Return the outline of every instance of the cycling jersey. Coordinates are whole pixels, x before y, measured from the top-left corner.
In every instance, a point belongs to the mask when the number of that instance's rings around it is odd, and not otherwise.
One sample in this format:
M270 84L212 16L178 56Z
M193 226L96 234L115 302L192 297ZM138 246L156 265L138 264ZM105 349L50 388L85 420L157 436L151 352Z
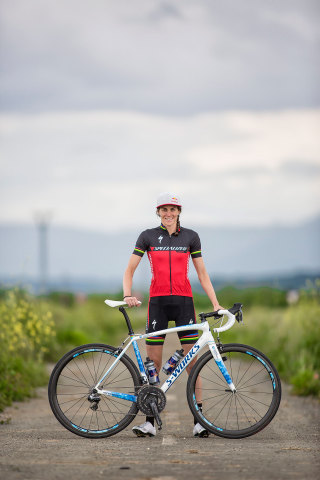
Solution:
M150 289L150 297L169 295L175 295L192 297L191 285L188 276L190 254L194 258L201 257L201 246L200 239L197 233L193 230L181 227L177 235L170 235L165 227L161 224L159 227L148 229L142 232L138 239L133 253L142 257L146 251L150 262L152 277Z

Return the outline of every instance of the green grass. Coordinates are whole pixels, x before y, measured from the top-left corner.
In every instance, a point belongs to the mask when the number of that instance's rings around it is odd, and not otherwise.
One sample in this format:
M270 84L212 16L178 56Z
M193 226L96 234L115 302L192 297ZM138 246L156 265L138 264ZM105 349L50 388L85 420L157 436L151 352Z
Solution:
M21 291L15 289L6 292L1 298L0 305L0 412L6 406L17 400L32 396L37 386L45 384L48 378L44 361L44 354L48 351L54 337L54 322L45 302L39 302L34 298Z
M35 392L36 387L47 384L48 380L48 375L45 364L32 359L28 359L18 356L13 356L9 359L2 356L0 358L0 411L2 411L6 406L11 405L13 401L21 401L26 398L33 397Z
M103 300L94 297L88 299L84 304L77 304L71 308L67 308L63 306L52 303L50 306L56 326L56 339L52 344L46 358L50 361L57 361L61 356L72 348L79 345L87 343L103 343L112 345L116 345L128 335L128 329L123 316L117 309L110 308L104 304ZM144 332L146 317L147 313L146 308L140 307L131 312L131 320L135 332Z
M108 295L90 295L86 301L78 303L72 294L56 293L46 298L36 298L16 290L1 293L0 300L0 411L14 400L21 400L34 394L35 387L45 384L48 379L44 362L55 362L65 353L76 346L87 343L101 343L117 345L128 336L126 324L122 315L118 310L106 306L103 301ZM320 366L320 306L319 283L302 291L299 302L291 306L284 305L285 293L274 289L251 289L237 290L229 288L218 293L220 304L229 309L235 301L244 304L244 325L235 324L232 329L220 335L223 343L233 342L247 344L259 349L269 357L279 371L282 379L292 384L294 393L301 395L312 395L320 397L320 382L319 378ZM129 311L134 331L144 333L147 314L147 301L143 301L145 306ZM211 311L213 307L205 295L194 294L196 312Z

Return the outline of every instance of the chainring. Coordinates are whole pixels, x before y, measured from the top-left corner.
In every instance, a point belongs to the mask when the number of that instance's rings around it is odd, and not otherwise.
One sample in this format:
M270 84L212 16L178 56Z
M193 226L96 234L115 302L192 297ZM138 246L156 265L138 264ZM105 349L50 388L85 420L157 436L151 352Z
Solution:
M148 416L154 416L150 404L150 402L154 401L156 403L159 414L165 407L166 403L166 397L163 391L158 387L150 385L145 385L140 388L138 393L137 400L137 405L139 409L143 413Z

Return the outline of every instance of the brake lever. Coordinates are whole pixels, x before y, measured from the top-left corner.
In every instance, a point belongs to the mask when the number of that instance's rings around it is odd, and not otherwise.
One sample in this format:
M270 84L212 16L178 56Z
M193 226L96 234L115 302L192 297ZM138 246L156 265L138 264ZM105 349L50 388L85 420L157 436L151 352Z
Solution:
M243 314L241 306L240 309L237 313L236 315L236 319L238 322L239 323L243 323Z

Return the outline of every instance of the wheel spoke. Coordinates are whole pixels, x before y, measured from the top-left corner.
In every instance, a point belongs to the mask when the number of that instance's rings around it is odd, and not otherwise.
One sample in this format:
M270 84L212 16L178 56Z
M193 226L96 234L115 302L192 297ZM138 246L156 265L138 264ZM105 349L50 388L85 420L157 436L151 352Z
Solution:
M198 413L191 398L197 393L197 398L202 391L202 414L207 421L207 428L213 433L230 438L239 438L251 435L260 430L270 422L276 411L274 406L279 407L281 389L273 389L273 379L277 379L277 373L270 362L262 353L254 351L250 356L250 347L238 345L228 347L227 344L221 354L227 356L226 365L236 388L236 392L231 392L225 384L221 384L221 378L214 370L215 366L213 356L205 355L198 360L200 366L196 366L188 388L189 402L193 413L201 422L201 417ZM202 386L197 389L196 384L198 378L202 379ZM255 356L261 355L265 365ZM192 385L192 396L190 389Z
M108 369L109 364L113 358L113 360L115 359L112 355L108 355L107 353L108 357L107 360L98 376L98 380L97 383L103 375Z
M255 357L253 357L251 362L250 364L241 377L239 381L237 379L237 385L240 385L242 380L248 371L249 371L255 360ZM239 367L240 369L240 365L239 363Z
M94 384L98 383L97 382L97 378L95 366L94 357L93 351L92 353L91 351L92 355L92 360L94 372Z
M104 403L106 407L107 408L109 409L109 413L111 413L108 403L106 402L104 398L103 399ZM112 414L112 415L115 421L115 423L117 423L117 419L115 417L113 413Z
M242 408L243 413L245 414L248 424L251 424L252 423L248 417L245 410L244 409L242 404L240 400L240 397L237 396L237 399L241 408Z
M88 400L88 396L99 380L107 372L115 358L113 354L113 347L104 348L87 345L82 349L70 352L70 356L66 358L65 363L60 366L58 372L54 372L50 380L49 390L50 404L54 413L60 422L69 429L73 429L78 435L96 437L113 435L129 424L137 413L138 409L135 402L129 402L123 399L95 393L97 397L96 403ZM140 384L138 372L128 357L123 355L103 383L100 388L114 392L136 394L137 388Z
M242 383L241 389L242 388L247 384L247 382L251 380L255 377L260 373L263 371L265 371L265 367L263 365L258 372L257 372L245 381L243 385ZM240 381L239 384L240 386Z
M215 418L213 423L215 423L217 419L220 415L220 414L223 410L227 404L230 400L230 397L228 397L225 403L220 410L218 414Z
M211 366L212 365L207 365L208 367L220 381L220 382L222 381L221 374L220 375L215 372ZM226 384L220 383L222 387L223 386ZM216 366L216 363L215 364ZM219 371L220 373L220 370Z
M82 403L78 409L75 414L73 414L72 418L74 418L80 410L84 404L87 400L88 399L84 398ZM64 414L68 412L72 407L76 405L76 404L72 406L64 412Z
M215 382L211 379L207 378L202 375L201 376L200 378L207 381L219 386L223 388L225 388L225 384Z
M240 371L241 361L241 359L238 363L238 370L237 375L236 382L233 383L236 385L238 385L238 379ZM229 355L231 359L231 352L229 352Z
M260 401L249 396L244 394L242 392L238 394L242 396L240 397L245 397L251 400L261 404L267 407L269 407L269 404L266 404Z
M62 405L64 405L71 402L75 402L74 405L80 401L82 401L80 400L87 397L87 395L82 395L80 399L79 400L73 399L63 402L59 402L60 407ZM73 406L69 407L72 408L72 407Z
M93 381L94 386L95 385L95 381L90 368L89 368L86 360L85 355L83 355L83 359L86 365L90 375Z
M90 387L89 386L88 384L83 382L84 381L74 379L63 374L61 374L60 377L63 377L68 379L72 381L74 381L81 384L81 386L85 385L86 387ZM77 387L75 384L74 387Z
M233 398L233 395L230 397L231 399L229 406L228 412L225 425L225 429L226 429L229 417L230 411L231 406Z
M80 428L83 424L84 419L88 413L91 413L89 412L90 408L89 405L83 417L78 426L80 426Z
M256 383L250 385L246 385L245 388L253 387L257 385L259 385L263 383L269 383L270 385L270 378L268 377L267 379L260 382L256 382ZM239 388L237 388L237 391L241 391L243 387Z
M246 403L246 405L247 405L255 412L258 417L260 417L259 420L262 418L261 416L253 406L252 408L252 405L244 398L242 398L244 397L240 395L239 398L241 398L242 401ZM255 419L255 421L259 421L257 420Z
M73 362L78 369L80 373L84 379L85 382L88 387L90 388L90 384L88 382L86 378L82 372L78 364L78 361L77 360L73 360L75 361Z

